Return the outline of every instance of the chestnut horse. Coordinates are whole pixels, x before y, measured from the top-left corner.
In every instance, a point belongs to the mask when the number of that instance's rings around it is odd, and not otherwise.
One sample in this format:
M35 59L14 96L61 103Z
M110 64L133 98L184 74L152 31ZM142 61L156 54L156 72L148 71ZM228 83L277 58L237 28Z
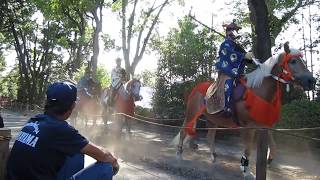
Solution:
M83 89L79 91L78 90L77 96L78 94L78 99L77 104L72 114L72 117L74 126L76 126L77 120L81 119L86 127L89 119L93 120L93 125L95 125L97 120L99 116L101 116L102 111L102 107L100 101L100 97L101 89L100 85L96 83L92 83L89 88L92 90L87 92Z
M279 119L281 104L281 94L283 91L284 87L290 83L298 85L305 90L309 90L314 89L316 81L312 74L307 68L302 58L302 55L300 51L295 49L290 49L287 43L284 46L285 52L282 53L275 57L272 57L262 64L254 71L246 75L246 76L242 83L245 87L245 95L237 101L234 102L234 113L239 122L237 125L232 117L227 118L220 113L210 114L206 110L204 93L199 92L195 92L188 97L188 101L186 109L186 116L183 127L189 127L181 129L179 143L177 149L177 154L179 158L182 158L183 146L183 141L187 135L191 135L190 128L194 128L194 120L198 118L201 114L204 114L211 127L238 127L239 123L242 127L273 127L274 123ZM247 129L242 132L242 138L245 145L244 154L241 160L241 169L245 176L251 174L249 167L249 159L255 131L254 129ZM216 130L208 130L208 140L210 148L210 156L214 162L216 156L214 143ZM273 115L268 119L273 122L267 122L263 119L267 116L272 112L263 112L264 108L259 107L260 104L265 104L273 110ZM259 105L250 103L252 99L259 99Z
M135 101L141 100L140 91L141 84L140 80L134 78L134 79L130 80L120 87L117 93L116 94L113 107L110 107L107 103L107 99L110 93L106 93L106 97L103 97L104 111L104 121L106 122L108 116L109 118L112 113L121 113L126 114L130 116L134 116ZM115 121L114 121L117 126L117 130L120 134L124 126L126 126L127 131L130 135L131 131L131 123L130 118L127 117L122 115L115 115Z

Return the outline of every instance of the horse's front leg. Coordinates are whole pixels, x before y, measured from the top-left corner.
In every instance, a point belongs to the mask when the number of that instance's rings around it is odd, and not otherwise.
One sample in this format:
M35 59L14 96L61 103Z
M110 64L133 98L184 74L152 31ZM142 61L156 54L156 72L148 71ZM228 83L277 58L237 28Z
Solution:
M268 148L269 150L267 162L269 166L270 165L276 154L276 144L273 136L271 131L268 131Z
M204 103L203 96L198 92L194 94L188 101L185 114L186 116L183 125L185 128L188 123L196 118L196 119L202 114L201 109L200 107L204 105ZM177 147L177 151L176 153L178 157L178 158L182 159L183 145L185 139L187 135L185 131L187 129L183 128L181 128L179 135L180 133L179 143Z
M131 137L131 123L132 119L127 117L126 116L125 121L127 132Z
M251 152L254 139L255 131L254 129L243 129L242 131L241 129L242 140L245 146L244 154L242 155L240 168L244 175L247 180L246 176L247 177L251 177L254 175L250 172L249 163L249 159Z
M183 144L184 140L186 137L186 133L184 129L182 128L179 133L180 134L179 138L179 142L177 147L177 151L176 153L178 158L181 159L182 159L183 148ZM182 125L185 126L185 123Z
M207 141L210 148L210 157L213 163L216 161L216 157L217 157L215 149L215 140L216 130L214 129L209 129L207 135ZM215 124L213 124L209 122L207 123L209 128L217 128L217 125Z

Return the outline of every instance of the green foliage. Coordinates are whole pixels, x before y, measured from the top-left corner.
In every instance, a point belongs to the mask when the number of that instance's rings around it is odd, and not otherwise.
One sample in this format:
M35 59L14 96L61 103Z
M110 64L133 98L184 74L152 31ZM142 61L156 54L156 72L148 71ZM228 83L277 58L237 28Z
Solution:
M277 125L277 127L282 128L294 128L313 127L320 127L320 110L319 112L320 107L320 103L319 101L299 100L295 100L290 103L283 106L282 108L281 119Z
M6 64L5 59L2 52L0 50L0 73L5 70Z
M316 100L319 101L320 101L320 72L318 72L316 76L316 87L315 92L316 90Z
M154 87L155 87L156 73L149 70L145 70L143 71L139 74L136 75L136 78L141 79L141 80L143 84L143 86Z
M97 78L100 83L101 87L104 88L108 87L110 85L111 81L110 75L109 74L106 68L102 66L98 66L97 71Z
M17 98L18 82L19 77L17 68L13 68L8 74L3 77L0 78L0 95L3 96L8 97L12 100L14 100Z
M290 91L288 92L283 92L282 104L286 104L291 102L295 100L300 100L307 99L307 97L304 91L302 90L304 89L298 88L294 88L294 86L292 85L290 85Z
M197 27L197 25L192 22L190 18L186 17L179 21L179 28L172 29L166 38L162 38L158 37L153 39L153 48L157 50L161 56L158 64L156 90L153 101L154 109L157 114L161 116L180 117L183 115L184 109L183 104L185 92L190 91L195 84L200 81L210 80L213 72L213 65L216 58L217 48L214 42L217 38L206 29L201 29Z
M144 108L140 106L136 106L138 107L135 107L135 114L136 114L146 117L154 117L154 113L153 113L152 109Z
M109 50L115 49L116 45L115 47L115 39L113 39L109 36L111 35L105 34L103 34L102 37L102 39L104 43L104 49L107 51L111 51Z
M111 79L109 74L106 68L102 66L98 66L97 71L96 77L98 81L102 88L105 88L109 86L111 82ZM78 82L79 82L80 79L83 75L84 77L86 67L84 66L82 66L79 71L75 74L75 81Z

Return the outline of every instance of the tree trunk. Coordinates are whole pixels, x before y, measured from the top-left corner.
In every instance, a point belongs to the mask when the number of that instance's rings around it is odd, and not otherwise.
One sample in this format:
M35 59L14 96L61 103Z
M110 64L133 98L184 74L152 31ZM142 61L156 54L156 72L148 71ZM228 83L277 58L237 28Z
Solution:
M253 25L253 30L254 36L255 36L253 40L254 42L253 48L255 56L263 61L267 60L272 55L271 52L271 43L270 30L268 16L268 10L266 5L265 0L248 0L248 4L250 12L250 19Z
M95 21L96 26L94 31L93 38L93 54L91 58L92 72L92 73L94 77L95 78L97 71L97 66L99 51L99 36L102 30L102 9L103 5L101 4L99 4L96 8L96 9L92 11L93 16ZM99 12L99 17L98 14L98 10Z

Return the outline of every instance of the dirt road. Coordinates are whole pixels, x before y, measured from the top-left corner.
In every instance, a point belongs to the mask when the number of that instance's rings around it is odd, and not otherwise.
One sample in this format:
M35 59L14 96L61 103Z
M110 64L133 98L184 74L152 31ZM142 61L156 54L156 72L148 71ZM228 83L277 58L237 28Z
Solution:
M177 160L175 154L175 147L170 145L171 141L176 134L177 130L168 129L151 126L147 126L143 124L134 123L133 129L131 137L123 133L121 138L117 137L111 130L112 126L108 130L101 124L96 126L89 125L88 127L78 126L79 130L84 134L92 141L99 145L107 148L116 153L119 158L121 169L115 179L123 180L160 179L202 179L233 180L244 179L239 169L242 146L238 137L232 136L220 136L217 140L217 151L218 159L213 165L209 158L209 150L204 138L204 133L199 133L198 143L200 148L195 152L186 147L183 156L185 160ZM267 172L267 179L273 180L312 179L320 180L320 173L318 169L320 164L319 149L311 149L307 147L296 149L285 144L278 144L278 154L272 165ZM24 116L18 113L8 112L2 112L5 121L5 125L13 130L13 138L26 121L28 116ZM253 152L250 163L252 171L255 172L255 152ZM86 157L86 164L93 163L92 159Z

